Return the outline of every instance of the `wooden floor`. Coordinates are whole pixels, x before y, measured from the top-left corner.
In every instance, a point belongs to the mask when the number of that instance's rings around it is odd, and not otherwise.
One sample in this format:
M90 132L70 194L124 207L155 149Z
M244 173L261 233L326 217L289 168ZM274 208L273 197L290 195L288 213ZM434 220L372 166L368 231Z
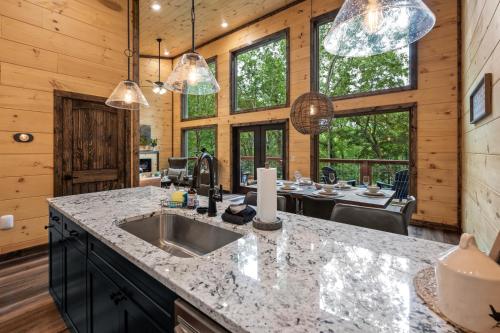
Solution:
M23 253L23 257L12 258L6 257L0 258L0 333L23 333L27 332L40 333L50 333L69 332L56 307L51 297L48 292L48 254L46 249L38 249L33 253Z
M21 253L22 257L14 256L0 258L0 333L24 333L28 332L39 333L52 333L69 332L48 292L48 254L46 249L42 248L35 251ZM456 233L420 227L410 226L410 236L454 244L458 244L458 237Z

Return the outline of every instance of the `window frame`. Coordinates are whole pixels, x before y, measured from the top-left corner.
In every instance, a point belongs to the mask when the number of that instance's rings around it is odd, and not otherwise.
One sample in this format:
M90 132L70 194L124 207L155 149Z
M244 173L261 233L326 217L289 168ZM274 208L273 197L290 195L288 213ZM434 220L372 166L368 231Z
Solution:
M215 93L215 113L212 115L206 116L186 117L187 107L187 101L188 95L186 94L181 94L181 109L180 107L181 115L181 122L195 120L203 119L214 118L218 116L218 99L219 93ZM207 65L209 65L212 61L215 65L215 78L218 82L218 68L217 55L211 57L206 59Z
M315 17L314 16L310 21L310 82L311 90L319 92L319 52L320 48L319 33L319 26L327 22L334 20L339 10L337 9ZM330 99L339 100L349 99L370 96L399 92L403 91L414 90L418 88L418 42L415 42L409 45L409 84L403 87L389 88L375 91L354 93L346 95L330 97Z
M189 157L184 155L186 155L186 132L194 130L210 129L214 129L215 141L214 154L212 158L217 159L218 137L218 128L217 124L212 124L208 125L202 125L198 126L186 127L181 128L181 157Z
M410 195L417 197L418 180L417 149L417 123L417 103L406 103L404 104L400 104L366 108L353 109L342 111L342 113L336 114L336 118L352 117L395 112L409 112L409 122L408 126L409 130L409 163L410 185L408 191ZM310 162L310 171L311 177L314 181L319 182L319 135L312 135L310 142L311 159Z
M253 41L249 44L230 51L230 113L231 115L277 109L286 108L290 106L290 32L290 28L286 28ZM265 44L284 38L285 38L286 44L286 49L285 53L286 57L286 99L284 104L264 107L236 110L236 100L237 86L236 82L237 72L236 59L238 55L250 50L257 48Z

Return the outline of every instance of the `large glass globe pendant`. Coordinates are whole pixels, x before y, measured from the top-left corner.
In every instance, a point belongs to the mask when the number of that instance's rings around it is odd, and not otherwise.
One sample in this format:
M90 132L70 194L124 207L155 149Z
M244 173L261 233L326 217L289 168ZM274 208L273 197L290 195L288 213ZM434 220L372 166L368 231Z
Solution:
M378 54L401 48L418 40L427 34L435 26L436 19L431 10L420 0L346 0L339 11L330 30L324 40L324 47L329 53L340 56L353 57L360 57Z

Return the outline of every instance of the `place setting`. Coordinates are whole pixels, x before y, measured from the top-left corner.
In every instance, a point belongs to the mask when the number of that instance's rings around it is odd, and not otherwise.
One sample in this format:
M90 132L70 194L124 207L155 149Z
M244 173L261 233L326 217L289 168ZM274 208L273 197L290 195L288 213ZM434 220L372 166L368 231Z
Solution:
M279 191L290 192L301 190L298 184L296 182L292 181L283 180L281 183L281 185L278 185L278 189Z
M388 197L388 195L381 190L377 185L369 185L365 188L367 189L363 189L355 194L358 194L356 195L372 198L381 198Z
M335 185L331 184L322 184L321 188L313 192L312 194L317 196L331 198L336 198L344 196L344 195L335 190Z

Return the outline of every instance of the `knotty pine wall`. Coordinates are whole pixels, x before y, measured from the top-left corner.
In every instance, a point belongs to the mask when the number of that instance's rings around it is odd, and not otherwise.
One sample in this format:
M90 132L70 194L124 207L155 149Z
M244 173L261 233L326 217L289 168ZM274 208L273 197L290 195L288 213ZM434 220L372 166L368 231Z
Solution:
M500 85L499 81L500 75L500 0L462 0L462 83L462 128L463 148L462 159L463 163L462 178L463 183L462 194L462 216L464 231L475 234L477 242L483 250L489 250L500 228ZM469 123L469 98L471 92L485 73L493 73L493 113L474 125Z
M0 215L15 214L15 228L7 231L0 230L0 254L47 242L47 233L43 227L47 222L48 209L46 199L53 195L53 89L64 90L106 97L118 82L126 77L126 58L122 55L126 44L126 1L116 0L125 10L113 10L105 6L98 0L72 0L58 1L36 0L0 0ZM25 144L13 142L14 132L29 132L34 134L34 142Z
M336 112L344 112L350 109L415 102L417 106L418 122L417 145L418 185L418 210L413 219L440 224L452 228L458 228L458 103L457 99L458 45L457 0L425 0L437 17L437 23L433 30L418 43L418 89L414 90L383 95L349 99L335 102ZM310 1L305 1L263 20L213 42L197 50L207 58L217 55L218 79L222 91L218 94L218 117L200 120L181 121L180 98L179 94L174 94L174 155L181 156L181 128L213 124L218 124L218 154L220 179L225 188L231 188L231 137L230 128L231 124L245 123L289 118L289 108L279 109L234 115L230 115L229 73L230 67L230 51L245 45L250 42L288 27L290 31L291 101L309 90L310 74ZM299 170L306 175L310 173L310 140L308 136L301 135L290 124L289 143L289 173ZM340 7L342 0L313 0L313 16L317 16Z
M139 66L140 76L140 84L142 91L150 105L150 108L141 108L140 115L140 125L150 125L152 138L158 138L159 143L157 149L159 150L160 170L168 168L168 157L172 157L172 92L169 91L163 95L157 95L152 92L152 84L146 80L154 82L158 80L158 59L145 58L141 58ZM160 71L161 82L165 81L172 69L172 60L168 59L162 59Z

